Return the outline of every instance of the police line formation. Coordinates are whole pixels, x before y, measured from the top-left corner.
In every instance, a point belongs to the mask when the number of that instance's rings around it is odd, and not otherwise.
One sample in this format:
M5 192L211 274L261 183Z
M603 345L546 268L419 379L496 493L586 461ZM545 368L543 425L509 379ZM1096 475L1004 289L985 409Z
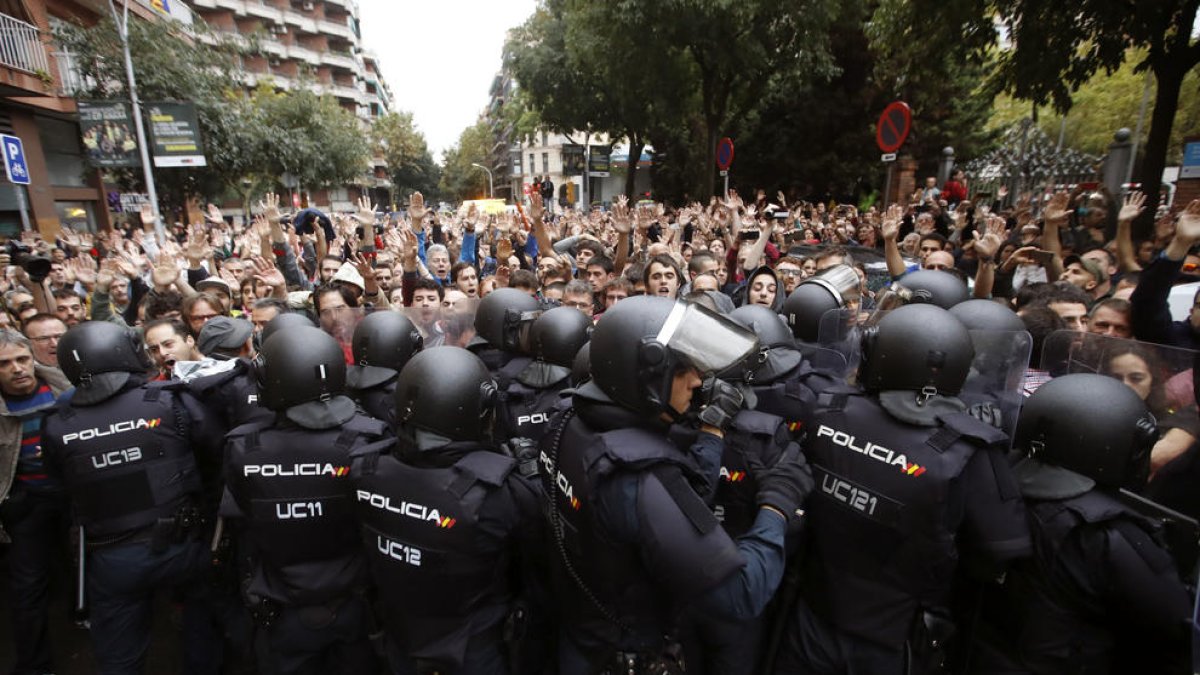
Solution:
M151 382L136 335L112 323L91 321L72 327L58 343L59 364L72 386L43 417L42 440L47 466L64 484L85 541L82 568L98 672L140 673L151 640L151 590L174 587L184 609L182 645L189 672L223 662L227 672L344 673L1151 673L1189 672L1194 550L1165 543L1168 526L1196 543L1187 521L1137 496L1146 481L1156 422L1139 396L1117 378L1062 370L1025 399L1017 386L1029 363L1028 335L1012 310L987 300L967 300L960 280L937 270L905 276L903 302L890 311L858 315L855 271L836 265L801 283L777 311L749 304L726 314L699 303L643 295L619 301L596 322L570 306L544 310L537 299L514 288L497 289L480 302L469 347L422 347L421 333L402 312L378 311L357 323L348 367L340 343L300 313L281 314L263 328L258 356L228 371L189 382Z

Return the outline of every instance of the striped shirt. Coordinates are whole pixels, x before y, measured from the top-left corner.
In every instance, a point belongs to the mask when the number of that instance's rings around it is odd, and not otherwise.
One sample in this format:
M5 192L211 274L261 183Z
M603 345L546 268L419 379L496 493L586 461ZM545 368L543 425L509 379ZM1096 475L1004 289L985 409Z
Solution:
M42 410L52 405L56 398L50 387L40 380L38 389L30 395L22 397L7 396L5 400L9 412L21 419L21 442L15 477L18 485L33 491L47 491L60 489L59 483L46 474L41 442Z

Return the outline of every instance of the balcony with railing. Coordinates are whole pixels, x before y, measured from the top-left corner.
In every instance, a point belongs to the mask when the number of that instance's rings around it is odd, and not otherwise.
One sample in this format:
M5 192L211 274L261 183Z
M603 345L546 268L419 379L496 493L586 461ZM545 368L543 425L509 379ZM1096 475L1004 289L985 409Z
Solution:
M4 14L0 14L0 64L31 73L48 73L48 58L41 37L39 29L33 25Z

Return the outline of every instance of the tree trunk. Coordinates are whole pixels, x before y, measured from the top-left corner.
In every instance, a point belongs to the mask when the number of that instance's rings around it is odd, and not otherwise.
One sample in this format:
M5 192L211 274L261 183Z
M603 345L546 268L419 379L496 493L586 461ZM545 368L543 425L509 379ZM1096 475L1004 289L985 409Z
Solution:
M1157 87L1149 131L1145 146L1141 171L1142 192L1146 195L1145 209L1134 226L1134 237L1141 240L1152 235L1156 209L1159 203L1162 173L1166 164L1168 148L1175 115L1177 111L1181 86L1188 69L1175 62L1171 55L1166 55L1159 66L1152 66L1156 77Z
M636 203L635 195L636 187L636 176L638 165L642 151L645 146L645 142L639 134L631 133L629 137L628 166L624 189L624 194L631 202Z

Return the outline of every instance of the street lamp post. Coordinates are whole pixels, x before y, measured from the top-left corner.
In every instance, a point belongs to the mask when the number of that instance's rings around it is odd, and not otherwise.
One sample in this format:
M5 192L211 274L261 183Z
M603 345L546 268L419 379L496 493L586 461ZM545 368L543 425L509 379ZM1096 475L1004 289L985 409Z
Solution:
M146 136L137 93L136 82L129 42L129 8L130 0L124 0L123 14L119 17L113 0L109 0L109 7L121 41L129 95L147 192L148 197L155 220L157 234L160 239L165 238L165 228L161 217Z
M477 163L472 163L471 166L484 170L487 174L489 179L489 199L494 198L494 191L493 174L491 170Z

